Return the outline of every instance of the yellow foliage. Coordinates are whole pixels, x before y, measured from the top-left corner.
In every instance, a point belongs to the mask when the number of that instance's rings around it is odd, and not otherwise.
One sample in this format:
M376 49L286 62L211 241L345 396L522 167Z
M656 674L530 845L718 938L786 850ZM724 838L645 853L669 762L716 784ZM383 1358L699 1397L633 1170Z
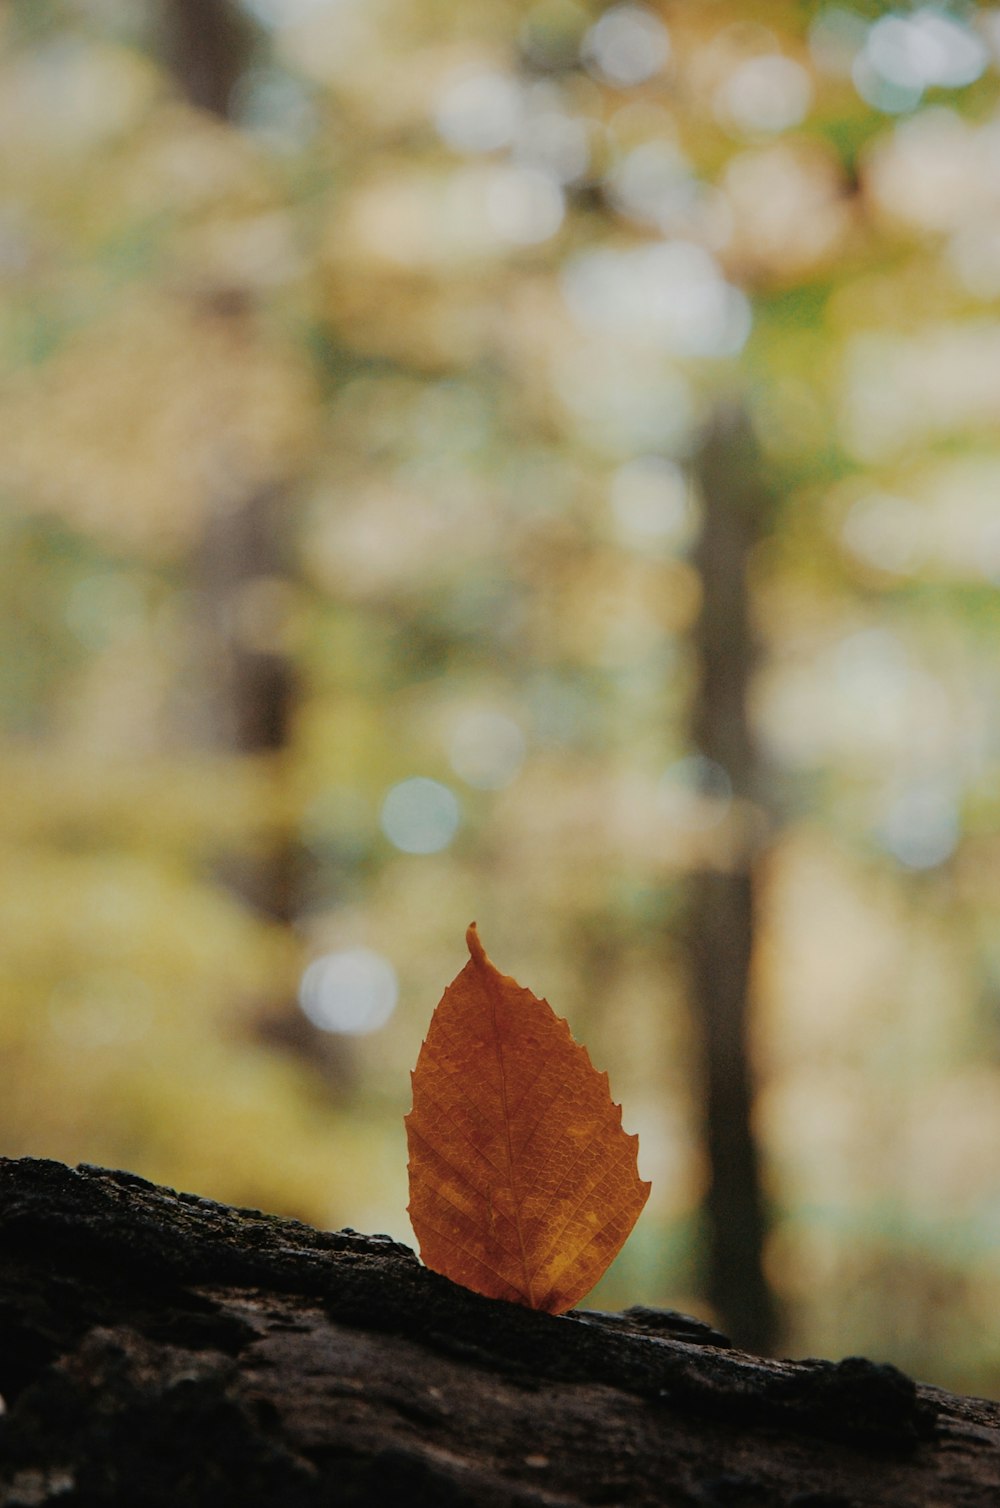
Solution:
M264 338L256 323L221 299L146 289L124 298L108 318L79 332L50 361L11 380L0 393L0 423L11 438L0 461L0 482L24 510L52 513L109 547L163 560L191 548L210 512L231 507L293 473L314 422L312 379L301 352L289 342Z

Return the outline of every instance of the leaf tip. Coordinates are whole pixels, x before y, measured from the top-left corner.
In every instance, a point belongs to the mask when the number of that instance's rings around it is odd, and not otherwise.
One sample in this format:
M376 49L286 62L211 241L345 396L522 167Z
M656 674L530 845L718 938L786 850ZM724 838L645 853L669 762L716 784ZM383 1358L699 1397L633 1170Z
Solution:
M466 942L472 961L481 966L485 966L488 962L487 957L478 933L477 923L473 921L469 926L466 933Z

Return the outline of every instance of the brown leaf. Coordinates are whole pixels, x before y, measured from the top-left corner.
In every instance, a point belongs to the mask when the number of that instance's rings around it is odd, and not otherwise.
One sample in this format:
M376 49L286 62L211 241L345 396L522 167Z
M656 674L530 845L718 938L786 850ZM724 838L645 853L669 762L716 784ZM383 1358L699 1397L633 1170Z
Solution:
M566 1311L588 1293L624 1243L646 1201L650 1185L637 1177L637 1138L621 1130L621 1109L610 1098L607 1075L594 1070L586 1050L573 1041L566 1022L555 1015L548 1004L500 973L485 954L474 923L466 933L471 959L447 989L434 1013L412 1077L413 1107L406 1119L409 1150L410 1216L425 1265L476 1292L555 1313Z

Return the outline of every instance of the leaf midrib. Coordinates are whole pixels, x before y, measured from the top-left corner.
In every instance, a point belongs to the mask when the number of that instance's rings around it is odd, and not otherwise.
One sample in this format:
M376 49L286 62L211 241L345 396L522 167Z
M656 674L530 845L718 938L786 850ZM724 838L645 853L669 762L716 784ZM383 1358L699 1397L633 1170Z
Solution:
M499 993L496 983L485 969L479 969L489 1002L492 1030L500 1077L501 1099L507 1160L507 1174L514 1214L514 1225L517 1236L521 1262L524 1291L530 1307L536 1307L532 1278L529 1269L522 1227L522 1202L514 1180L514 1159L503 1050L498 1024L497 1009Z

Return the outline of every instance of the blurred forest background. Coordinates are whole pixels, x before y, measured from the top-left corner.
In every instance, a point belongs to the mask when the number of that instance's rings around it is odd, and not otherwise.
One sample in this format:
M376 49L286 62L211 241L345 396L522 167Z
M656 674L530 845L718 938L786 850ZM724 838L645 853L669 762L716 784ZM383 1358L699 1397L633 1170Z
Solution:
M117 1165L208 1196L409 1239L403 1116L421 1036L475 918L497 964L549 999L609 1075L654 1191L638 1227L592 1304L660 1303L715 1315L743 1341L800 1355L866 1352L949 1386L997 1393L1000 1375L1000 10L974 5L667 0L661 5L567 0L9 0L0 15L0 789L0 1153Z

